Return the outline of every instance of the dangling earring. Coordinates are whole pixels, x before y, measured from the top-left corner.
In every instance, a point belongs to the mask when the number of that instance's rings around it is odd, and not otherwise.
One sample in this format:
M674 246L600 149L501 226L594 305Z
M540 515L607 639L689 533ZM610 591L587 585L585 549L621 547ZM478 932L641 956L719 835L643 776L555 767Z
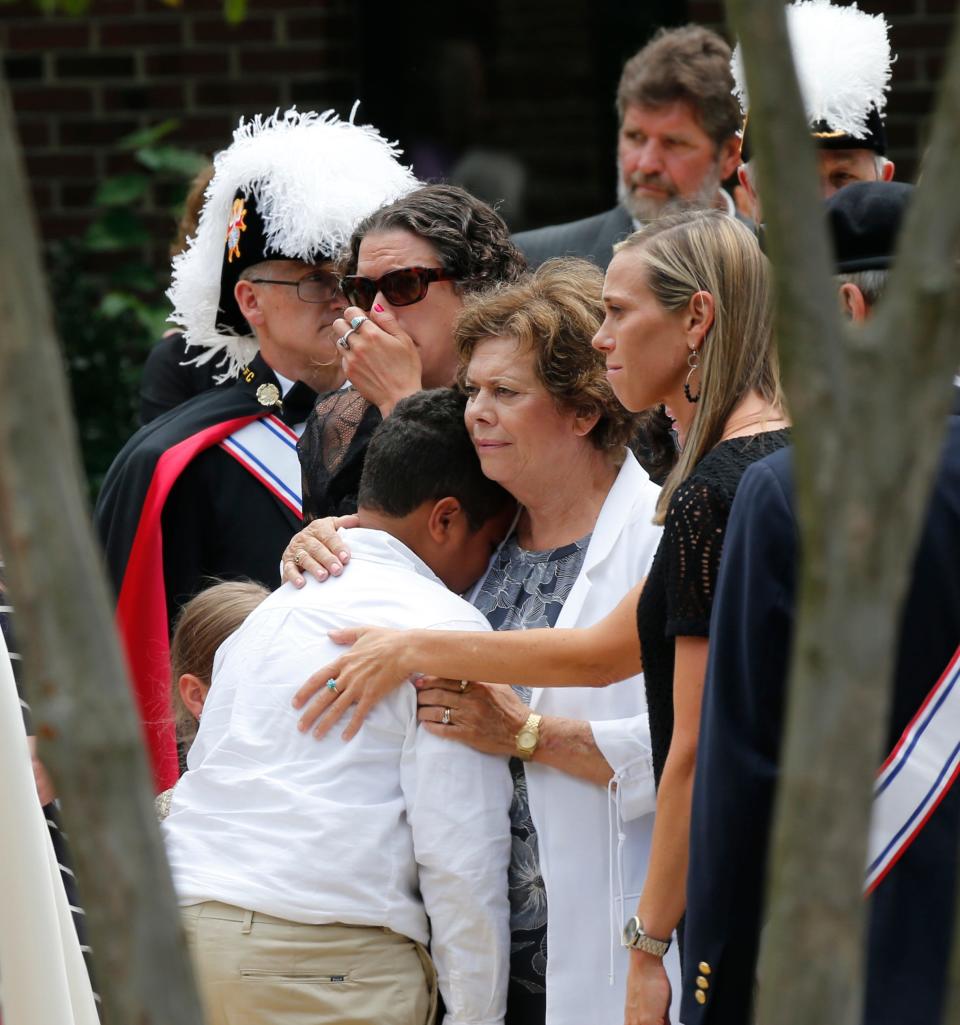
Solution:
M688 356L688 363L689 371L683 386L683 390L686 400L692 404L699 402L700 396L700 391L695 395L691 394L690 384L690 380L695 371L699 369L699 355L697 350L691 350Z

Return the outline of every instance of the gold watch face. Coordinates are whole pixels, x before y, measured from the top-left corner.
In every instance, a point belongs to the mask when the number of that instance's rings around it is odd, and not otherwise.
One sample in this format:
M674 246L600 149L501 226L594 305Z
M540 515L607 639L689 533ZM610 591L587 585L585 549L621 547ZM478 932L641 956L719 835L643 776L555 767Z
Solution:
M531 750L535 748L537 741L537 734L533 731L525 728L518 733L516 742L518 748L524 751Z

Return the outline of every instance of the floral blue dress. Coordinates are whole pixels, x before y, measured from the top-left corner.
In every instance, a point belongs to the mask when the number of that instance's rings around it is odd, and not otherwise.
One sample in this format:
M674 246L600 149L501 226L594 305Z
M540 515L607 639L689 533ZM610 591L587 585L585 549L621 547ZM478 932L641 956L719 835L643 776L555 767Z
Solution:
M505 1025L541 1025L545 1020L545 993L547 953L547 899L540 867L536 832L530 815L523 761L514 757L510 763L515 788L511 809L512 853L509 874L509 892L511 908L511 965ZM590 535L567 545L544 551L529 551L521 548L514 534L500 549L473 602L495 630L553 627L581 569ZM531 688L515 687L516 693L529 705Z

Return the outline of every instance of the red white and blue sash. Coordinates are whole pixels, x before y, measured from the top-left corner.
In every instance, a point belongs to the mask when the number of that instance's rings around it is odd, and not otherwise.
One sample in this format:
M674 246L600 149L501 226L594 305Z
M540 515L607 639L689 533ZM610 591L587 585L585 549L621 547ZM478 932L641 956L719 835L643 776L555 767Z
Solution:
M925 825L960 773L960 647L958 647L946 669L880 769L875 785L864 892L872 892L910 845Z
M302 517L301 471L296 449L298 434L273 414L245 425L220 442L220 446L238 461L278 499L298 516Z

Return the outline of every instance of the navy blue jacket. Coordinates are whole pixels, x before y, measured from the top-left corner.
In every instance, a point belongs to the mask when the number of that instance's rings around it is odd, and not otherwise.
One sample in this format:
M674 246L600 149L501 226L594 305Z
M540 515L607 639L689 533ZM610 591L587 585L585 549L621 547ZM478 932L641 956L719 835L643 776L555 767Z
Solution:
M797 534L792 508L791 452L785 449L753 465L743 477L730 515L714 607L694 794L688 884L681 1020L687 1025L744 1025L749 1022L764 891L767 847L779 753L793 615ZM864 1025L892 1025L940 1021L954 913L954 893L960 831L960 784L949 792L920 834L871 897ZM901 626L887 750L891 749L943 672L960 642L960 418L951 416L946 446L914 565ZM704 1003L695 1000L698 975L707 980Z

